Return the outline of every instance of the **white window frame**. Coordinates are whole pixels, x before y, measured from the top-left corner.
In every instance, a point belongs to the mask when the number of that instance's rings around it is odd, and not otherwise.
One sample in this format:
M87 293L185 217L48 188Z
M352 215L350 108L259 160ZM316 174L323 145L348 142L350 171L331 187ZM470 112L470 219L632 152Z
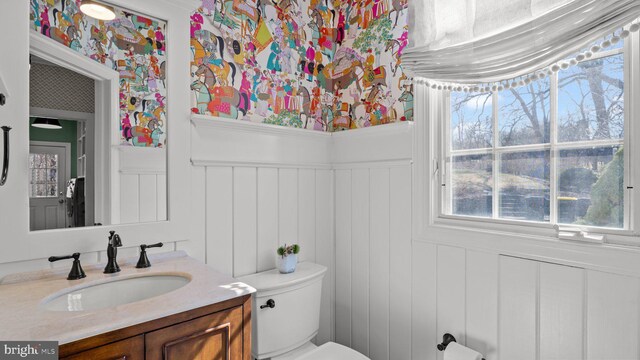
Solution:
M459 215L450 215L446 193L452 187L443 185L452 183L447 178L450 173L450 164L446 161L450 155L449 149L450 113L450 93L444 92L437 100L433 99L433 92L428 92L427 97L426 112L432 112L431 118L438 118L443 120L429 124L427 138L430 144L426 153L431 153L431 164L427 164L430 174L431 184L425 188L433 201L422 209L426 222L421 226L441 226L462 229L515 234L522 236L530 236L557 237L555 225L557 218L557 208L551 204L549 223L522 220L502 219L495 217L498 211L494 211L494 217L490 218ZM640 107L632 100L640 96L640 36L636 32L626 39L622 50L613 50L599 53L589 60L610 56L623 51L624 55L625 109L624 150L624 186L634 188L634 180L640 179L640 166L633 166L633 160L640 161L639 147L629 140L640 139L640 124L634 124L633 119L640 119ZM625 189L625 229L619 229L588 226L566 225L579 228L585 231L600 234L606 234L606 243L640 246L640 207L638 193L632 189ZM613 140L574 142L558 145L556 141L557 99L557 74L551 75L550 111L551 141L555 149L551 153L550 196L555 197L557 187L556 174L557 151L563 148L591 147L599 145L612 145L620 142ZM498 146L498 139L493 138L493 148L457 151L457 154L469 153L476 154L484 152L490 154L519 151L550 149L552 144L542 145L538 144L503 147ZM494 93L493 114L493 125L496 130L498 118L497 93ZM497 188L494 183L494 209L498 204ZM499 171L494 162L494 174ZM499 133L495 130L494 137ZM494 182L498 181L494 175Z

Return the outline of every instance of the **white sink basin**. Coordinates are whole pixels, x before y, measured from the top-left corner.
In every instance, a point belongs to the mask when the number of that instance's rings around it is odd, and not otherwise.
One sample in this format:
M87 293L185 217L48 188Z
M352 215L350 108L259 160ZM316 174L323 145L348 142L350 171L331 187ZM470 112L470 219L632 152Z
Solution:
M185 286L191 280L187 277L178 275L163 275L159 274L139 277L124 278L76 289L45 299L41 305L46 309L52 311L92 311L140 301L164 294Z

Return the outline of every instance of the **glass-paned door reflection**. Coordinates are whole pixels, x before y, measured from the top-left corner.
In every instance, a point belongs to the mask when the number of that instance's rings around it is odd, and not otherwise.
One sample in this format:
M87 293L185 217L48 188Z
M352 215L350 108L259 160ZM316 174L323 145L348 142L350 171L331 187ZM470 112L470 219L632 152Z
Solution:
M68 218L66 212L66 183L70 177L70 172L67 166L67 152L68 144L51 143L51 145L33 144L30 146L28 182L30 202L30 230L37 230L61 228L68 227Z
M59 160L57 154L39 153L31 153L29 156L29 175L30 197L58 197L58 182L59 178L58 169Z

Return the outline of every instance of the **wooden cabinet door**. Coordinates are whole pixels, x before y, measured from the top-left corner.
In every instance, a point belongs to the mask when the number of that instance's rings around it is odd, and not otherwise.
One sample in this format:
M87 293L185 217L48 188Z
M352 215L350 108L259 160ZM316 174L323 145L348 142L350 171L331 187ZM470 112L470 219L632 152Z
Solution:
M146 360L243 360L243 330L242 307L238 307L208 315L145 334Z
M144 335L140 335L134 337L99 347L72 355L61 359L62 360L144 360Z

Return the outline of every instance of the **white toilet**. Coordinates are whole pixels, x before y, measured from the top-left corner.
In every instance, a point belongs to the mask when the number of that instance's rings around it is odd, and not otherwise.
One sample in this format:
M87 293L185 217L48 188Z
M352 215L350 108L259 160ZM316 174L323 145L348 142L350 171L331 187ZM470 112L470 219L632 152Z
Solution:
M254 359L291 360L368 360L367 357L347 347L331 342L326 343L318 347L311 342L318 332L319 324L322 284L322 280L326 272L327 267L309 262L303 262L298 264L296 271L289 274L282 274L276 269L239 278L239 280L255 288L257 292L253 295L252 316L252 355Z

